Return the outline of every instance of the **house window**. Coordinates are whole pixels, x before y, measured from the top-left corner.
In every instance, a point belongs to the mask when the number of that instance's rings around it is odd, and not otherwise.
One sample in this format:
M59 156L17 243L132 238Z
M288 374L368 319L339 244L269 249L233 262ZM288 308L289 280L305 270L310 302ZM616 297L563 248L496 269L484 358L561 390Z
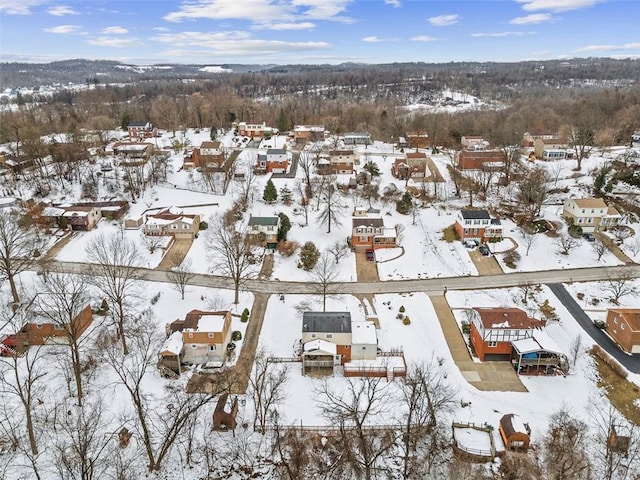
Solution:
M60 324L55 324L54 327L55 330L63 330L64 328L64 326Z
M620 328L622 329L620 330L625 330L626 327L625 324L621 324Z
M311 338L316 338L316 334L314 332L312 335L311 333Z
M191 348L194 349L198 348L197 347L197 345L195 344L191 344Z
M188 228L189 230L189 226L187 225L183 225L183 229L187 230Z
M209 332L208 334L208 338L214 338L214 334L213 332Z
M210 345L209 347L209 351L214 351L216 350L216 346L214 345Z
M189 332L191 333L188 333L188 338L193 338L193 333Z
M44 326L40 323L39 322L36 326L37 329L42 329L43 327Z
M329 332L326 336L327 339L333 338L333 335L330 333Z
M492 348L498 347L497 346L497 341L490 341L488 344L489 347Z
M587 223L592 223L593 220L592 217L590 217L587 219Z
M171 227L173 229L177 229L178 227L178 225L174 224L172 224Z
M614 317L613 321L616 325L618 322L618 321L617 317Z

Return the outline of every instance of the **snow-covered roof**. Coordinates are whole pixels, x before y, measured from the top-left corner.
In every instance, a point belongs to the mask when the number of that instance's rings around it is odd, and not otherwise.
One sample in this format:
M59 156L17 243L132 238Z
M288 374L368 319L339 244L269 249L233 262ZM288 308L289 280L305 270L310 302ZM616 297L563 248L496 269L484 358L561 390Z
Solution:
M45 207L42 211L42 215L46 217L57 217L62 216L65 212L66 211L62 208L54 207Z
M168 353L174 355L179 355L183 348L183 337L181 332L177 331L171 334L164 343L159 353Z
M561 354L563 353L556 343L548 334L546 330L538 329L533 333L532 337L511 342L518 353L523 354L537 352L543 350L552 353Z
M361 344L377 344L377 336L375 326L373 322L369 321L353 321L351 325L352 333L352 345Z
M329 354L336 355L337 351L337 346L334 344L324 340L320 339L316 339L308 342L304 344L303 349L305 353L319 352L323 352Z
M210 314L203 314L200 318L198 322L198 326L197 330L203 332L220 332L223 330L225 321L225 313L215 314Z

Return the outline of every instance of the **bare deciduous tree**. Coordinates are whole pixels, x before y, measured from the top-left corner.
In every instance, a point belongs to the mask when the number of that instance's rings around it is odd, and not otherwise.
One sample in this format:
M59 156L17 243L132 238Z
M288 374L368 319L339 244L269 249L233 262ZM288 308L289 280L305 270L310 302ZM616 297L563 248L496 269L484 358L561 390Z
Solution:
M523 243L526 249L525 252L526 252L526 256L528 256L531 248L534 244L538 238L535 233L530 232L523 228L522 227L521 231L523 239Z
M348 254L348 247L346 243L341 241L336 241L329 247L328 251L334 258L337 264L342 258Z
M91 318L91 313L85 277L54 272L49 274L46 282L41 282L40 291L35 300L34 304L38 315L49 320L56 329L63 331L69 348L68 362L70 363L75 382L78 405L82 406L83 400L83 394L81 344L81 336Z
M267 351L261 350L257 352L254 363L254 367L249 379L248 391L253 401L254 411L254 430L258 431L263 434L266 432L266 426L272 413L278 405L284 398L285 393L284 390L285 385L288 380L288 369L286 364L277 364L270 362Z
M591 480L592 469L587 451L588 435L588 426L582 421L572 416L567 407L563 406L551 416L548 430L544 438L542 448L543 467L547 477L559 480Z
M569 255L571 250L579 245L579 241L569 235L562 235L555 241L555 245L559 247L561 254L565 255Z
M323 201L323 205L318 214L318 219L321 225L327 225L327 233L331 233L332 224L336 226L341 226L342 222L340 216L340 212L343 207L334 179L334 181L329 181L327 185L322 189L320 195Z
M539 167L528 170L524 177L518 184L517 197L522 209L527 215L530 221L534 220L539 214L540 210L548 192L548 184L549 180L547 170L541 167Z
M401 446L403 457L403 478L422 478L429 477L442 468L449 458L447 451L450 444L450 434L446 419L447 415L453 411L455 404L456 392L447 382L446 377L434 360L413 366L409 370L402 388L402 397L405 408L405 412L400 420L402 425Z
M0 213L0 278L7 280L10 287L14 305L16 309L20 302L20 298L16 284L16 278L20 273L32 268L43 253L44 239L40 237L34 225L29 223L28 219L8 209L3 209Z
M574 368L580 355L583 350L582 337L579 333L574 339L570 346L570 352L572 364Z
M322 414L330 423L338 428L340 439L340 447L344 453L344 460L351 471L351 477L359 477L369 480L380 477L385 469L383 460L384 456L394 445L396 441L396 432L391 429L380 428L376 429L371 423L375 418L382 418L390 413L390 405L387 399L389 385L385 379L372 377L349 378L340 392L333 390L327 382L323 382L316 391L318 405Z
M171 263L172 265L167 272L167 276L181 295L181 299L184 300L186 287L195 275L192 271L192 261L188 257L183 260L181 255L174 252L171 256Z
M610 276L606 282L604 283L603 290L610 293L612 296L612 302L617 304L622 297L628 295L635 294L635 289L633 283L634 277L629 271L621 271L620 274L614 276Z
M237 230L234 224L225 223L223 215L210 220L206 233L208 256L212 264L214 273L230 277L233 283L235 292L234 303L239 304L239 291L244 281L256 274L254 251L256 244L247 233L245 228Z
M326 303L327 297L331 296L337 293L333 283L338 276L339 270L337 262L334 262L331 253L324 251L321 255L310 273L312 279L314 283L314 292L322 297L322 304L323 312L326 311Z
M598 262L599 261L600 261L605 252L608 250L606 245L605 244L605 243L598 239L596 239L592 244L593 249L596 254Z
M128 351L125 333L126 313L131 304L139 295L138 281L143 279L139 269L142 263L141 256L136 245L122 235L112 235L100 234L89 241L86 247L87 258L93 265L92 275L88 277L88 282L100 290L105 297L113 304L112 312L125 356Z

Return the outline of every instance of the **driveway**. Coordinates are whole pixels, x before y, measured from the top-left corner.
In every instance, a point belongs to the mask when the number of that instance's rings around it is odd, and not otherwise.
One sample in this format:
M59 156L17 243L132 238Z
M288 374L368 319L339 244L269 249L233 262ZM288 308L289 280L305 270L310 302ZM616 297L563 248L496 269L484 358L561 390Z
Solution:
M158 270L168 270L179 262L181 263L186 256L194 240L192 239L176 239L164 256L156 268Z
M376 261L368 261L366 257L366 253L363 249L363 251L356 251L356 266L357 282L364 282L369 283L374 282L378 282L379 280L377 265Z
M439 321L448 346L456 365L467 382L482 391L504 391L527 392L526 388L521 381L510 362L484 362L480 363L474 362L467 348L466 343L448 303L444 295L440 294L433 294L429 296Z
M640 373L640 354L635 354L631 355L624 353L604 331L596 327L591 319L585 313L572 296L567 291L562 284L555 283L546 284L583 329L589 336L609 354L613 357L628 370L633 373Z
M614 255L622 262L626 264L634 264L633 260L625 254L611 238L604 234L600 232L595 232L594 236L604 244L609 250Z
M474 249L473 251L469 251L469 255L477 270L479 275L498 275L503 273L503 271L496 259L494 255L485 256L481 254L478 249Z

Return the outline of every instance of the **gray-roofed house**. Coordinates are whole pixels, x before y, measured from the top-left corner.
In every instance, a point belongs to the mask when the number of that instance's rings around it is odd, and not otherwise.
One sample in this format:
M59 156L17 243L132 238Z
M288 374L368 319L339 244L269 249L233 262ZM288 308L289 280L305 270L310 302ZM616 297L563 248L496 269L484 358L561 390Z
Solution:
M268 248L272 249L276 248L278 239L277 240L278 231L280 227L280 217L276 215L271 216L250 216L248 224L248 234L253 240Z
M315 373L333 373L334 366L342 364L351 360L352 332L351 314L347 312L303 312L301 341L303 348L303 373L307 373L311 367Z

